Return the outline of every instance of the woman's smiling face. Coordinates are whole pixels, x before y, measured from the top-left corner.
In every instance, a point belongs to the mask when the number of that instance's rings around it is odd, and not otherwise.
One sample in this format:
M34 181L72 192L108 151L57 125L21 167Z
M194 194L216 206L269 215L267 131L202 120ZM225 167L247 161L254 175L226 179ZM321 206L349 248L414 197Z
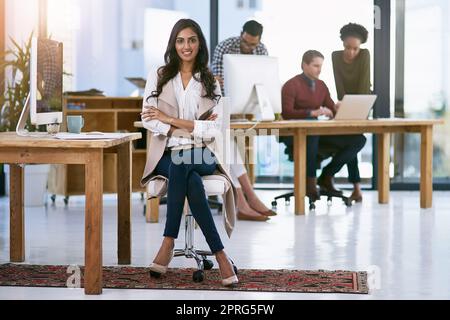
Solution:
M176 39L175 45L177 53L180 58L181 62L194 62L196 58L199 51L199 39L197 34L190 28L186 28L179 32Z

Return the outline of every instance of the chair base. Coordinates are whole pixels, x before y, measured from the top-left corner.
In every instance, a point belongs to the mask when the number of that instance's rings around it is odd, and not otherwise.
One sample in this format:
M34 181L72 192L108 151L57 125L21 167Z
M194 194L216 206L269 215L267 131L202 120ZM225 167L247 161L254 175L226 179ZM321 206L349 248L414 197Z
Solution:
M196 250L194 247L194 228L195 220L192 215L188 210L188 207L186 203L185 210L186 210L185 217L185 245L184 249L174 249L174 257L184 257L190 259L194 259L197 264L197 270L193 274L193 282L202 282L204 279L204 271L212 269L214 265L212 261L206 258L213 255L210 251L202 250Z
M327 202L329 206L331 206L333 198L341 199L347 207L351 207L352 205L352 201L350 197L343 194L326 192L322 190L320 192L320 197L327 197ZM293 192L290 193L288 193L275 197L272 203L272 207L274 208L274 211L277 207L277 201L280 199L284 199L287 207L288 206L290 205L290 199L295 196ZM316 208L315 202L310 199L309 200L309 210L315 210Z
M205 276L204 275L204 270L211 270L215 264L210 260L206 258L213 255L210 251L196 250L193 248L186 248L184 249L176 249L174 252L174 257L184 257L190 259L194 259L197 264L197 270L193 274L193 281L197 283L203 281Z
M174 252L174 257L184 257L189 259L193 259L195 260L197 264L198 270L208 270L212 269L213 265L212 261L208 260L207 257L209 256L213 256L213 255L210 251L196 250L193 248L187 248L183 249L176 249ZM206 264L204 263L207 262Z

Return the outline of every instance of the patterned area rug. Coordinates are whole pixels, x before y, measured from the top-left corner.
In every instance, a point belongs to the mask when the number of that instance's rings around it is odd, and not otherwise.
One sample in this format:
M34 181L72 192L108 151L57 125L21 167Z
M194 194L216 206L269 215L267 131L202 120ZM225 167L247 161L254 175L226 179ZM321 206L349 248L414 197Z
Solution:
M182 290L222 290L269 292L329 293L368 294L367 277L367 272L333 271L259 270L243 269L238 271L239 284L232 288L226 288L221 285L220 276L218 269L213 269L205 272L205 280L201 283L193 283L192 276L195 269L169 269L167 274L158 279L150 277L148 269L141 267L103 267L103 287L118 289L159 289ZM0 266L0 286L45 287L70 287L77 286L76 275L74 271L77 267L47 265L5 264ZM83 288L83 279L84 267L81 267L78 272L81 276L78 282Z

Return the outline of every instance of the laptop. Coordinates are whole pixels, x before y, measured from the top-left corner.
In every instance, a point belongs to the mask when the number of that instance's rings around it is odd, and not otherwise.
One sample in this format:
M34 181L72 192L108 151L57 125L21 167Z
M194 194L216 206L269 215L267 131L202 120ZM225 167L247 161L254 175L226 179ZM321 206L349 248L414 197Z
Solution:
M365 120L368 118L370 111L373 107L377 98L377 95L345 95L334 119L337 120Z

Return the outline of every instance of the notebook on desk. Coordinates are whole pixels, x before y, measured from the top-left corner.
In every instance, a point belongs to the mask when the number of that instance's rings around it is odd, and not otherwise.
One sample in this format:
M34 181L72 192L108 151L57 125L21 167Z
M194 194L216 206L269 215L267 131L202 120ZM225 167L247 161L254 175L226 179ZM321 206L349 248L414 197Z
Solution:
M119 133L104 133L98 132L78 133L80 134L63 132L55 135L54 136L55 138L63 140L102 140L115 139L123 137L123 134Z

